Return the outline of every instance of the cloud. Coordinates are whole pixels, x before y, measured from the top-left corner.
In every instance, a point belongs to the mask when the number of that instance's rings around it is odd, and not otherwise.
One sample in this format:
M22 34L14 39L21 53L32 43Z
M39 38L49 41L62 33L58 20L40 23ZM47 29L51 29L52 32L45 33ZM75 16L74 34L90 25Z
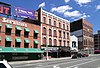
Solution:
M96 8L98 11L100 9L100 5L97 5Z
M90 15L86 15L86 13L83 13L83 14L76 10L71 12L67 11L65 12L64 15L65 17L69 17L73 19L86 18L90 17Z
M44 7L45 6L45 2L42 3L37 7L41 8L39 7Z
M55 11L59 13L63 13L68 10L71 10L73 8L68 5L66 5L64 6L54 7L50 10L53 12Z
M74 0L81 6L84 4L86 4L93 1L91 0Z
M65 0L65 3L67 3L71 0Z

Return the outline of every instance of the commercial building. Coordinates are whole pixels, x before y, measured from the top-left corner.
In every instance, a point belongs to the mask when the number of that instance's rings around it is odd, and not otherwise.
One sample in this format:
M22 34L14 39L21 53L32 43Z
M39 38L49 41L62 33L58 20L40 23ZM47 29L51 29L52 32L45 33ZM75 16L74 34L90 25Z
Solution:
M96 53L100 53L100 31L99 29L97 34L94 34L94 52Z
M38 59L38 55L39 57L43 51L41 51L40 46L41 48L40 44L41 42L40 39L41 41L41 37L40 33L41 35L40 24L42 24L38 21L33 20L32 22L26 22L10 19L11 18L0 17L0 58L4 58L10 60L21 60L34 59ZM26 21L28 20L23 20ZM7 56L9 57L6 57Z
M37 10L38 14L38 19L41 23L42 21L41 26L41 45L45 45L46 46L47 45L53 47L61 47L59 46L63 47L61 46L69 47L70 39L70 25L69 21L62 18L51 13L46 11L41 8ZM51 50L53 50L52 47Z
M71 35L76 35L74 36L78 37L78 46L79 50L88 50L89 52L93 52L92 51L94 47L93 33L93 28L92 24L88 22L84 19L80 19L80 20L75 21L70 24L70 29Z

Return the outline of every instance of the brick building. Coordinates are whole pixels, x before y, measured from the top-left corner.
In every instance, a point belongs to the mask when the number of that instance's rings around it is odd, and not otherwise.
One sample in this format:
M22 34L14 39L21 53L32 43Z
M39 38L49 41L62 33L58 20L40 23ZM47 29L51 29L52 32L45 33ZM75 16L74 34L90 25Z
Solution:
M1 53L0 54L3 53L11 54L12 55L13 53L17 53L17 54L22 53L24 54L21 54L23 55L18 57L22 57L24 55L25 57L26 54L23 53L33 53L34 53L35 56L33 57L37 57L39 53L40 56L40 52L41 53L43 52L39 49L41 44L40 43L41 37L40 32L41 34L40 25L41 23L37 21L32 20L34 21L30 23L31 22L26 22L14 20L10 19L11 18L0 17L0 48L1 46L0 51ZM29 57L29 54L26 55L28 56L26 56L27 57L26 59L30 58ZM6 53L4 48L6 48L6 50L8 50ZM17 59L13 59L11 58L9 59L15 60ZM32 50L33 48L33 52ZM33 59L32 57L31 59ZM10 49L11 48L13 49Z
M93 28L92 24L91 24L84 19L80 19L80 20L75 21L70 24L70 27L71 35L74 35L78 37L78 44L79 50L88 50L86 49L91 50L94 48L93 32Z
M46 11L41 8L38 10L37 9L38 14L38 18L41 23L42 21L41 26L41 45L47 45L53 47L62 46L69 47L70 40L69 36L70 38L70 26L69 21L62 18L51 13Z

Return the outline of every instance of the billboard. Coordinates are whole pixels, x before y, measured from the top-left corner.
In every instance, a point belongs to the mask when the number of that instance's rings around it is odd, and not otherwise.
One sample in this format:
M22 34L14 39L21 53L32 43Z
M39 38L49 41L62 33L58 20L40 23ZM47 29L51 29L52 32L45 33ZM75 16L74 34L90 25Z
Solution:
M28 18L33 19L34 17L34 11L29 10L19 7L15 7L15 16L24 18Z
M11 5L9 4L5 4L7 3L0 2L0 14L11 15Z

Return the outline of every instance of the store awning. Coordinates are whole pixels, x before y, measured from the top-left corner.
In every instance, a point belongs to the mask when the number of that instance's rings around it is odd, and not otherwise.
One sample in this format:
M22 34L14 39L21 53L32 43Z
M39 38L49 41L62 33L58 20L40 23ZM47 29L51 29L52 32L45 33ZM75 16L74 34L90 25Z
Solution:
M19 38L16 38L16 42L21 42L23 41Z
M34 44L38 44L40 43L36 40L34 40Z
M18 30L22 30L23 29L19 26L16 26L17 31Z
M6 41L10 41L11 43L12 39L10 36L9 36L6 36Z
M41 49L37 48L18 48L6 47L0 46L0 53L43 53L43 51Z
M6 24L6 28L8 28L12 29L12 25L8 24Z
M30 43L30 40L26 39L24 39L25 43Z
M0 24L0 28L2 26L1 22Z
M24 28L24 29L26 32L30 32L30 31L28 28Z
M38 34L39 33L38 30L34 30L34 33Z

